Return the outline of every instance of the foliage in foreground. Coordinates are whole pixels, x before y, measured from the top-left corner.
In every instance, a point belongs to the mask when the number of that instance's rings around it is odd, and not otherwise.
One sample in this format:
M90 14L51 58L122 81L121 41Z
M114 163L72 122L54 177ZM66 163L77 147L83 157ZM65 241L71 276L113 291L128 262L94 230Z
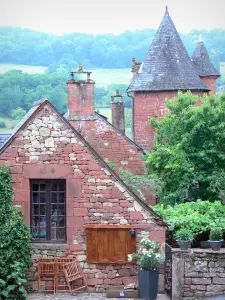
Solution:
M225 232L225 206L219 201L214 202L197 200L197 202L190 202L178 204L174 206L159 204L151 208L157 213L162 216L165 221L169 224L173 225L175 232L178 230L183 228L188 229L196 235L205 232L210 232L211 228L220 227Z
M164 253L161 250L160 244L156 241L151 241L147 239L142 239L140 245L140 247L137 253L133 253L128 255L128 261L136 261L139 266L144 269L149 270L153 270L158 268L160 264L164 262L165 257Z
M225 151L224 147L225 143L225 95L217 96L212 95L203 97L201 106L194 106L197 102L199 98L188 92L184 94L181 92L172 100L167 100L166 105L169 111L165 116L158 120L151 119L150 124L155 128L156 134L156 138L153 150L149 154L146 162L150 175L161 181L162 189L160 199L163 203L172 204L188 201L195 201L199 199L205 200L209 199L213 201L224 197L225 183Z
M12 185L12 181L9 167L2 166L4 167L0 167L0 298L5 299L11 299L16 300L25 299L27 295L24 285L26 283L27 271L30 264L31 237L28 226L24 224L22 216L16 207L12 206L13 194Z

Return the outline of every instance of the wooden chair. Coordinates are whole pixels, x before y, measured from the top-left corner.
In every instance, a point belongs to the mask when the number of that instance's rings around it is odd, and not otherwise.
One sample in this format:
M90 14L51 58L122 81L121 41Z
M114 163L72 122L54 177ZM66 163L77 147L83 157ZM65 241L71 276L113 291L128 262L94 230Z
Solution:
M84 288L88 289L87 281L85 276L77 260L77 259L74 258L72 262L68 263L63 265L63 270L69 289L70 293L72 293L79 290ZM79 279L82 279L83 282L82 283L83 285L78 287L74 286L75 281Z
M63 270L63 265L67 263L69 263L73 261L73 259L71 256L70 258L66 257L58 257L60 258L55 258L55 261L58 266L58 271L56 283L56 292L68 292L68 288L69 288L67 284Z
M38 293L40 293L41 289L41 282L42 280L45 281L45 287L44 291L47 292L53 292L55 295L56 289L56 284L58 269L56 264L55 263L54 259L40 259L38 263ZM46 279L50 279L52 282L52 289L46 289Z

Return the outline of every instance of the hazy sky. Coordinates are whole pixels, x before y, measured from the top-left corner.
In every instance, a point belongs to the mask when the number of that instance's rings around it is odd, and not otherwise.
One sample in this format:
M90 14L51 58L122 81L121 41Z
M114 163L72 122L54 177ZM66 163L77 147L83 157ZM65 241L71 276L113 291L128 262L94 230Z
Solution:
M132 30L148 28L157 28L159 25L164 14L165 6L168 5L169 12L179 32L188 32L193 29L200 29L225 28L225 0L127 0L47 0L0 0L0 26L17 26L25 28L30 28L41 31L48 32L60 35L64 33L73 32L104 33L119 33L128 30Z

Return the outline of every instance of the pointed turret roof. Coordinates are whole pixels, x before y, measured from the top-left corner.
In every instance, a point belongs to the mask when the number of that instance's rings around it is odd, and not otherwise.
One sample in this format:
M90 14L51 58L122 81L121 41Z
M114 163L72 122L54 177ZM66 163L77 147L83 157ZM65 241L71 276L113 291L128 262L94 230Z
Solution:
M142 70L128 88L127 92L136 91L154 91L177 90L199 90L208 91L209 89L203 82L198 75L193 66L190 58L172 21L166 8L165 14L158 30L154 38L151 46L144 60Z
M199 76L217 76L217 77L221 76L220 74L215 68L211 62L211 61L206 48L203 41L201 39L198 43L196 48L192 57L192 61L196 71L197 72Z

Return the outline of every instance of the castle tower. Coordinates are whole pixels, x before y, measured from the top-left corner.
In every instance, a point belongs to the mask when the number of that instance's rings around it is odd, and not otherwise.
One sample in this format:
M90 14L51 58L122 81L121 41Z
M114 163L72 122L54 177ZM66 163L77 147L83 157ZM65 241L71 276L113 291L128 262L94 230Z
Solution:
M209 92L210 90L200 78L194 67L169 14L167 8L165 14L148 52L143 62L142 67L128 88L127 93L132 92L133 100L133 127L134 141L145 149L151 149L153 143L154 133L153 129L149 126L149 117L156 115L159 116L163 115L164 111L164 102L166 98L174 98L179 90L185 91L190 90L194 93L201 95L205 92Z
M221 76L220 74L215 68L211 62L211 61L206 48L203 41L200 40L198 43L196 48L192 57L192 61L195 69L198 74L202 80L209 88L215 95L216 93L216 79Z

